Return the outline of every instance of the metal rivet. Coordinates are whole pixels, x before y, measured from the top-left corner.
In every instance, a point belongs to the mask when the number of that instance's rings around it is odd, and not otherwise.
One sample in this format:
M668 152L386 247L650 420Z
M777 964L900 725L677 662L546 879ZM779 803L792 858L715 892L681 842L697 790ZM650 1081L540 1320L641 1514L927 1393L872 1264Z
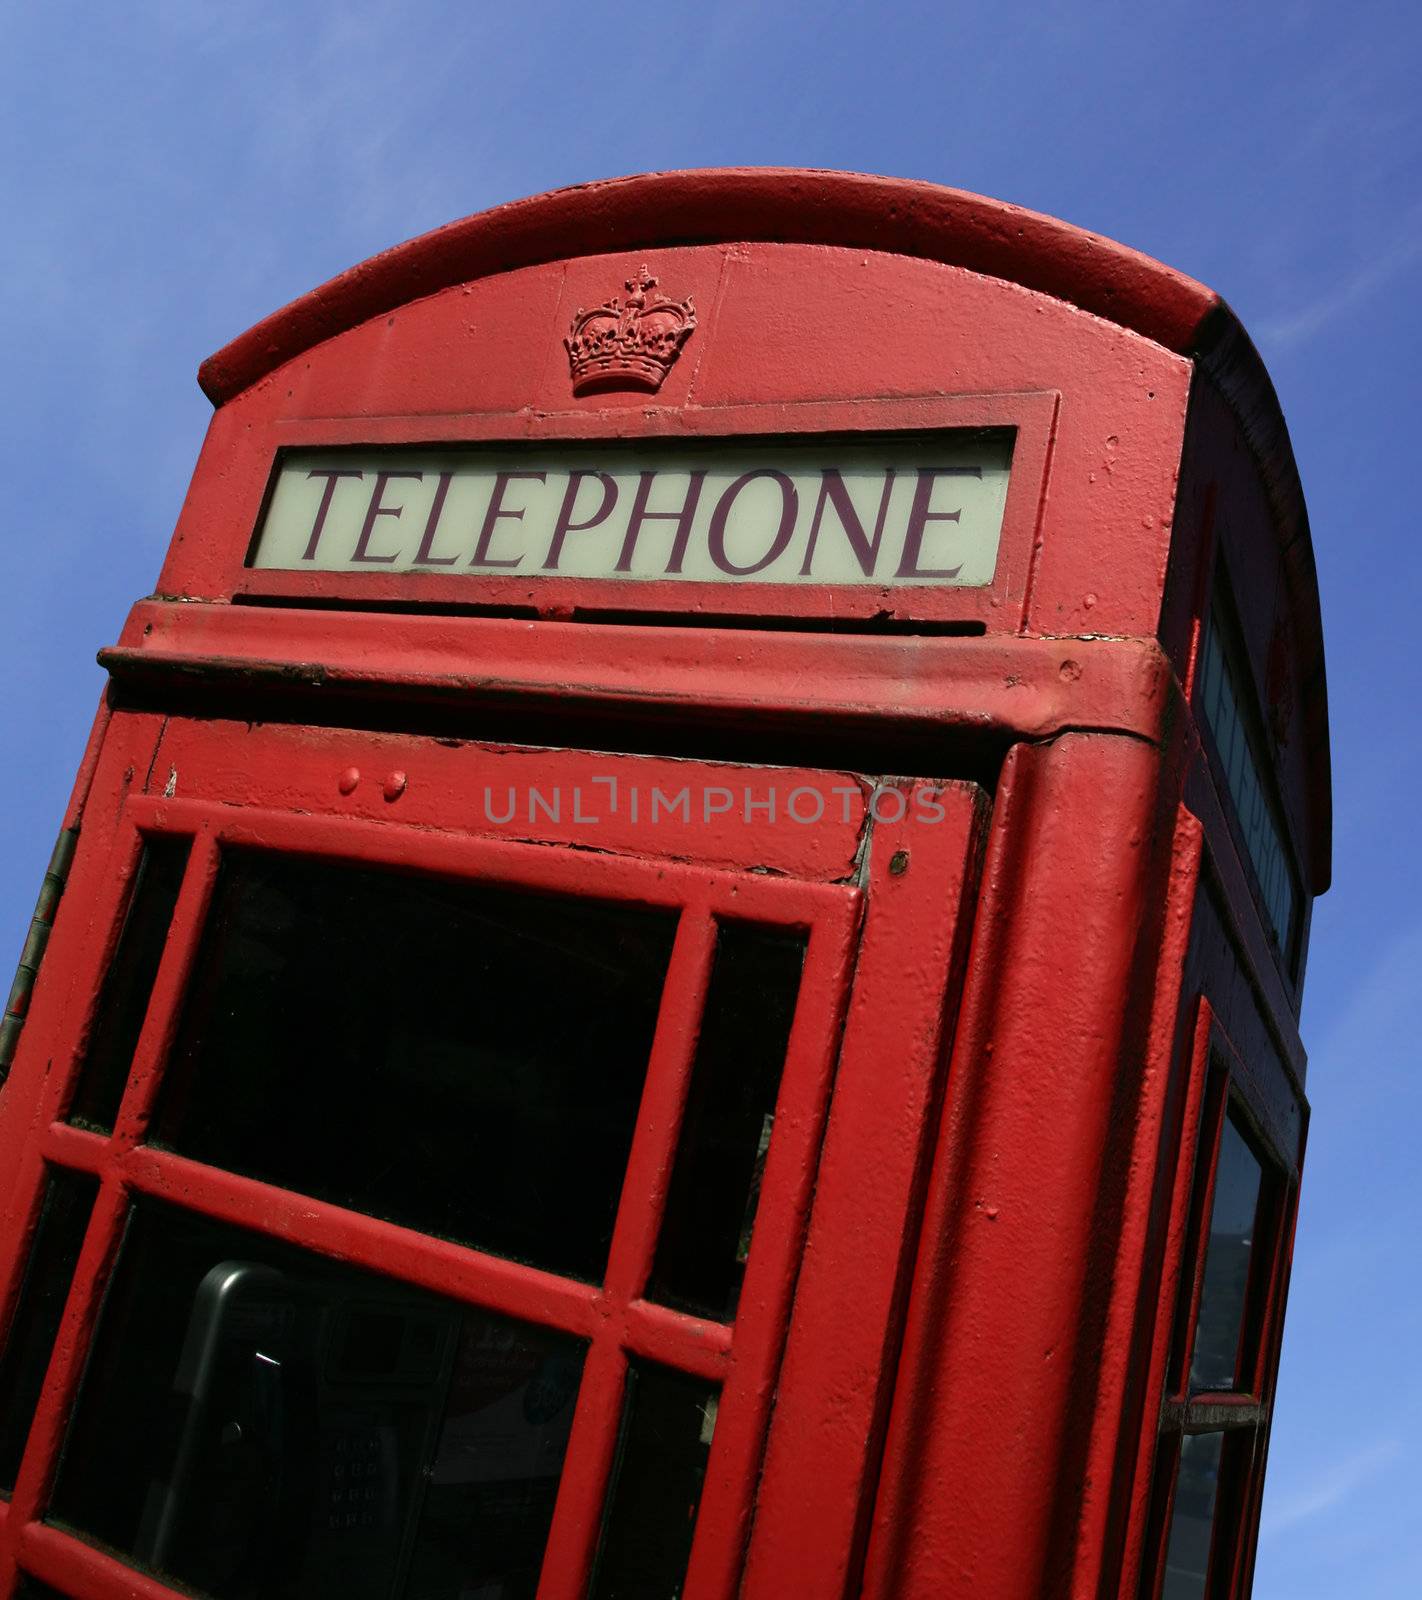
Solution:
M897 876L901 875L907 870L909 863L909 854L907 850L900 849L894 853L889 862L889 871L891 875Z
M338 788L342 794L351 794L359 784L361 775L359 769L355 767L349 767L342 772L338 779Z
M407 783L407 774L402 771L395 771L388 775L383 786L384 797L388 802L392 802L400 797L405 790Z

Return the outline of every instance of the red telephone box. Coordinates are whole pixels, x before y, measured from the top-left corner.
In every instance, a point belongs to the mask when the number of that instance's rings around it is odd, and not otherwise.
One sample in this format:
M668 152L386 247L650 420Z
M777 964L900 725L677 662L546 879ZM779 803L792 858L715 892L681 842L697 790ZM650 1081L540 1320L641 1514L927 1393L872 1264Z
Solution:
M371 1600L867 1600L1234 1597L1248 1594L1307 1112L1297 1020L1311 901L1329 879L1329 768L1321 638L1308 526L1285 428L1267 376L1235 318L1211 291L1142 256L1044 217L934 186L823 173L731 172L647 176L539 197L466 220L371 260L252 329L201 369L216 412L159 584L100 658L111 679L3 1028L0 1593Z

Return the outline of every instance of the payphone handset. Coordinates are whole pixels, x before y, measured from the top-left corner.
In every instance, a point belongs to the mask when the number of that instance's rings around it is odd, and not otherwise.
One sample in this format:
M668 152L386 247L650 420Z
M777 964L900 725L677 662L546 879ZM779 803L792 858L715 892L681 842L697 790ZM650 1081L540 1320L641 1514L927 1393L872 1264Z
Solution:
M342 1594L357 1600L381 1600L399 1593L416 1534L425 1487L433 1474L457 1341L459 1313L393 1285L363 1284L356 1290L249 1261L227 1260L207 1272L195 1296L172 1391L174 1437L170 1475L151 1490L136 1552L145 1562L225 1598L304 1593L302 1573L319 1571L325 1584L339 1574Z

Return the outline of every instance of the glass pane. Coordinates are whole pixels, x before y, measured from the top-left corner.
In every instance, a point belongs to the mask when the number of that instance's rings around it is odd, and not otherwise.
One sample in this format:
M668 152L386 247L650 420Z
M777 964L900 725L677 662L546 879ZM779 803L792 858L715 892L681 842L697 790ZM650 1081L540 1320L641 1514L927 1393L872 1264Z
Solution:
M206 1218L145 1202L134 1210L107 1295L52 1501L52 1518L218 1600L304 1600L326 1594L349 1600L463 1600L472 1593L502 1600L533 1598L569 1432L585 1346L572 1338L454 1303Z
M190 851L190 839L156 834L145 841L121 932L103 984L89 1036L75 1098L67 1117L71 1122L107 1133L112 1130L129 1074L132 1057L145 1016Z
M1230 1390L1234 1388L1249 1284L1251 1255L1262 1179L1262 1168L1232 1120L1227 1118L1223 1129L1208 1238L1200 1306L1190 1374L1191 1392Z
M0 1361L0 1490L7 1494L13 1489L97 1191L97 1181L86 1175L55 1169L49 1177L18 1300Z
M653 1364L634 1362L629 1369L620 1440L590 1600L677 1600L683 1589L720 1394L716 1386Z
M277 855L234 853L223 865L160 1100L153 1138L188 1156L557 1272L595 1281L604 1269L676 924L676 913Z
M15 1591L16 1600L68 1600L60 1592L32 1578L22 1576L20 1582Z
M702 1315L728 1319L733 1316L744 1270L803 963L806 936L744 923L726 923L720 929L695 1058L688 1102L649 1291L650 1297Z
M1245 708L1251 699L1236 671L1223 635L1225 624L1218 598L1212 606L1205 635L1200 705L1215 740L1221 766L1225 774L1250 863L1254 869L1265 911L1279 943L1287 953L1291 944L1296 908L1296 892L1289 854L1271 802L1266 796L1267 760L1261 759Z
M1203 1600L1207 1587L1223 1438L1221 1433L1184 1436L1182 1443L1161 1600Z

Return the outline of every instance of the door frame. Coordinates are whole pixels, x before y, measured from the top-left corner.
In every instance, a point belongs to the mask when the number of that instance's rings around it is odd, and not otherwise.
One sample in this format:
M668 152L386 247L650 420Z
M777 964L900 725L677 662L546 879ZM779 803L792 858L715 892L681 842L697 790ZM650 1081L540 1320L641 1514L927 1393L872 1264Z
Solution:
M82 1595L172 1595L164 1585L40 1522L132 1194L166 1200L426 1288L588 1339L589 1349L539 1587L539 1600L578 1600L595 1559L629 1359L649 1359L723 1386L684 1595L690 1600L732 1600L746 1568L747 1594L774 1593L775 1576L833 1548L849 1561L876 1471L872 1449L822 1451L823 1389L859 1372L845 1417L851 1440L876 1433L890 1384L902 1276L911 1257L913 1200L939 1091L943 1038L985 806L968 783L872 783L842 774L466 744L393 735L119 716L106 741L91 805L37 1006L0 1115L0 1149L18 1157L0 1284L12 1312L50 1167L91 1174L100 1184L12 1499L0 1522L0 1558ZM279 851L680 909L605 1281L584 1285L180 1157L143 1142L224 847ZM805 929L809 940L739 1311L730 1325L685 1315L644 1298L689 1085L699 1014L714 954L717 918ZM65 1123L99 979L116 942L145 836L182 833L194 841L112 1135ZM471 813L470 779L513 766L523 781L589 783L597 777L745 791L746 802L654 833L628 800L577 838L544 810L542 834ZM785 1512L809 1461L834 1484L831 1527ZM800 817L773 810L775 789L800 794ZM815 827L804 824L817 795L826 802Z

